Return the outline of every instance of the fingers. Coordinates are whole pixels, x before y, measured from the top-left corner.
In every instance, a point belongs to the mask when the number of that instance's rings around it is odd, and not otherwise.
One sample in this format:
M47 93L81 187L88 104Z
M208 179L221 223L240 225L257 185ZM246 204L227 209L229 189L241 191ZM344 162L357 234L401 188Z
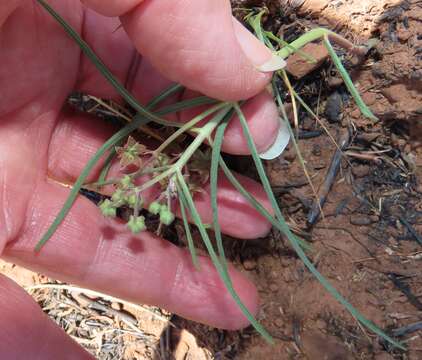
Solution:
M88 9L85 14L84 39L93 46L95 52L105 60L106 64L121 82L127 86L142 104L146 104L154 97L170 86L172 82L159 73L148 60L134 57L135 51L127 35L119 25L119 21L115 18L108 18ZM251 133L259 152L263 152L272 146L277 136L279 125L277 108L270 94L262 90L257 96L249 100L242 108L245 114ZM116 98L116 93L87 58L82 57L82 70L77 86L78 90L101 97ZM223 151L234 154L243 155L250 153L238 119L234 119L228 127L223 144ZM186 121L199 113L202 109L197 108L183 112L180 116L180 121ZM115 2L97 2L93 5L104 8ZM197 92L189 91L185 93L185 98L198 96ZM176 114L172 114L165 117L173 121L177 120ZM179 97L173 97L168 103L177 101ZM232 82L228 81L225 85L226 89ZM201 74L198 78L204 78ZM170 63L176 62L173 59ZM155 0L159 2L164 0Z
M13 282L0 274L0 317L2 326L0 328L0 351L2 359L41 359L45 360L68 359L94 360L94 358L85 351L69 337L41 311L40 307L34 302L32 298Z
M104 128L101 120L93 118L75 116L73 117L66 117L58 123L52 138L49 150L49 163L48 167L50 176L63 182L73 182L79 175L85 165L108 136L109 129ZM262 237L268 233L271 226L237 191L227 180L224 176L220 176L218 195L221 229L225 234L240 238L248 239ZM267 209L272 209L261 186L257 183L243 176L239 176L239 180L247 190L263 204ZM203 194L198 194L195 198L195 202L205 223L211 223L209 187L205 187ZM142 194L149 200L153 200L152 196L157 195L154 189L149 193ZM91 175L90 181L95 179L101 164ZM111 177L115 177L122 174L113 173Z
M40 183L34 190L34 197L30 205L27 220L18 239L9 241L3 255L8 260L43 273L58 279L112 294L136 303L154 304L187 318L221 328L236 329L247 325L248 323L228 293L213 266L208 258L200 257L201 271L195 270L188 252L146 232L136 236L129 234L124 225L103 218L96 207L86 199L79 198L66 219L40 253L34 253L34 246L58 212L68 194L68 190L54 184ZM245 277L230 266L230 275L241 298L252 313L256 313L258 305L256 289Z
M144 56L164 75L173 81L182 83L187 87L212 97L225 100L236 100L249 98L261 91L270 80L271 75L257 69L273 70L282 66L281 61L273 57L270 51L232 17L229 0L189 0L181 2L166 0L125 1L121 4L117 1L86 0L85 3L97 11L107 15L120 15L122 23L138 51Z

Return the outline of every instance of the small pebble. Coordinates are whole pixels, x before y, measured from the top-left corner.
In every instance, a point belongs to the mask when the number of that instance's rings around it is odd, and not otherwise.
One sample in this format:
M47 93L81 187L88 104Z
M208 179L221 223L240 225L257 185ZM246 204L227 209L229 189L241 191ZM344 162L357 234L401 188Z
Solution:
M376 103L377 99L376 94L372 92L368 91L362 95L363 102L364 101L367 106L370 106Z
M352 118L356 119L360 118L361 114L360 110L357 108L353 110L351 114L350 114Z
M370 218L368 219L370 219L372 223L375 223L379 221L379 216L377 215L372 215L368 217Z
M246 270L250 271L256 269L257 265L257 262L255 260L249 259L244 261L243 262L243 266L245 269Z
M285 324L283 320L280 318L276 318L274 321L274 325L280 328L283 328Z
M269 285L269 289L273 292L276 292L278 289L278 285L274 283L272 283Z
M296 150L292 147L288 148L290 149L284 151L283 156L284 159L289 162L293 162L296 158L297 154L296 155Z
M394 358L389 354L385 352L384 352L380 354L379 354L374 357L374 360L394 360Z
M366 165L356 165L358 166L353 166L352 171L353 175L357 178L362 178L369 175L370 173L370 167Z
M315 144L312 148L312 154L315 156L321 156L322 150L321 151L321 146L319 144Z
M336 123L340 121L341 119L342 112L343 108L343 101L341 95L336 91L328 97L326 104L325 111L325 117L326 115L328 121L332 123Z
M312 163L313 168L316 170L320 170L325 168L326 166L326 164L324 160L320 159L314 159L314 161Z
M362 215L352 215L350 219L350 223L354 225L363 226L369 225L373 222L371 220L368 216Z

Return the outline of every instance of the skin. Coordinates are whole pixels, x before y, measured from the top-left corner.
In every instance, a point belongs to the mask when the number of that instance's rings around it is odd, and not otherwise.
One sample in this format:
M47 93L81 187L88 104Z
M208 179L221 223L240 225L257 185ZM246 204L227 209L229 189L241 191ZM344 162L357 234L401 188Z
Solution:
M83 197L78 199L65 221L40 253L35 254L33 248L63 205L69 191L52 180L73 181L97 148L116 130L96 119L74 112L63 105L69 93L75 90L113 99L117 96L54 21L32 0L9 0L0 3L0 140L0 254L5 259L58 279L105 292L134 302L158 305L187 318L221 328L236 329L249 325L227 292L208 258L200 257L201 271L194 271L189 253L147 232L133 237L119 221L104 219L96 207ZM175 2L171 0L95 0L81 2L76 0L50 0L50 4L90 43L116 76L144 103L174 81L181 82L192 90L224 100L249 99L244 107L257 146L263 151L272 143L277 132L277 109L264 89L271 76L260 72L255 68L270 58L269 52L231 17L229 0L188 0ZM15 284L0 275L0 351L4 359L92 359L85 352L50 321L28 295ZM230 185L221 175L218 199L222 231L242 239L254 238L265 235L271 228ZM258 297L254 285L242 274L230 267L231 277L241 298L254 314L258 309ZM238 122L234 118L224 142L224 150L234 153L248 153ZM207 188L195 200L204 222L211 221L210 201ZM264 192L258 183L239 175L244 186L269 208ZM137 50L143 55L137 67L131 66ZM183 114L177 119L183 121L190 114Z

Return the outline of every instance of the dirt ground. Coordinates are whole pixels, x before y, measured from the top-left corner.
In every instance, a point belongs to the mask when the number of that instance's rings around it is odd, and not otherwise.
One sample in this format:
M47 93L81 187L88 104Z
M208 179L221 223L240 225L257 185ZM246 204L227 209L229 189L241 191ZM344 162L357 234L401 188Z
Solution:
M324 290L290 249L281 235L274 231L268 238L245 242L225 239L228 255L257 285L263 302L259 319L276 339L275 346L268 345L251 328L238 332L225 332L189 322L155 308L135 306L58 284L51 289L33 286L52 282L44 277L0 262L0 270L26 287L49 315L80 343L101 359L278 359L373 359L422 359L422 24L422 1L318 0L238 0L232 1L236 15L241 18L245 9L266 4L270 12L265 19L265 26L290 41L313 27L324 26L341 33L356 43L365 43L370 37L380 40L362 62L344 54L343 59L365 101L380 120L374 121L363 118L349 97L337 73L329 61L322 61L321 66L304 76L293 80L296 90L318 114L334 139L343 144L343 155L336 168L333 164L339 150L320 126L302 110L300 114L300 146L309 173L320 197L324 197L323 216L317 216L314 196L293 148L289 147L281 157L266 164L269 175L287 220L294 230L312 244L311 259L321 273L361 312L380 327L403 342L409 349L405 352L394 350L365 329ZM248 169L249 163L240 159L234 163L237 170ZM338 172L328 192L327 175Z

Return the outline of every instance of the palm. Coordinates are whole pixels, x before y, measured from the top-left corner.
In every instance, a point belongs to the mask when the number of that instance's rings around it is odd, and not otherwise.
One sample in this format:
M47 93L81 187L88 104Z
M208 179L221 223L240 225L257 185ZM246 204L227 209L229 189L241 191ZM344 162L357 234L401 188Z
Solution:
M69 215L51 240L39 254L33 253L35 245L59 211L68 194L68 190L51 180L72 181L111 131L98 121L62 108L70 91L81 90L104 97L112 97L116 95L81 54L79 49L35 1L21 0L25 3L8 17L0 31L0 170L0 253L5 258L62 280L76 283L131 300L159 305L189 318L225 328L237 328L247 323L229 296L208 259L202 257L202 273L198 274L193 268L187 252L147 233L135 239L119 224L102 218L93 204L83 199L78 199ZM104 58L114 74L124 83L130 69L135 51L127 35L119 26L118 18L106 18L87 10L76 0L50 0L51 5L77 30L81 31L88 42L95 45L94 50ZM270 225L256 214L223 178L220 183L222 222L222 231L241 238L251 238L266 234ZM274 119L276 111L268 94L263 93L249 102L245 109L254 123L262 123L261 128L252 125L256 142L266 144L277 131ZM141 102L146 102L171 83L154 71L147 61L143 61L132 75L134 80L132 90ZM240 295L253 311L257 306L257 297L253 285L232 268L231 274ZM235 123L230 127L233 135L225 142L228 149L247 149L244 140L238 135L239 125ZM262 189L254 182L242 177L243 185L267 205ZM197 202L204 218L210 217L209 198L205 194ZM3 8L19 0L15 0L0 6L0 22ZM263 81L258 75L257 88L262 87ZM7 315L19 316L15 309Z

